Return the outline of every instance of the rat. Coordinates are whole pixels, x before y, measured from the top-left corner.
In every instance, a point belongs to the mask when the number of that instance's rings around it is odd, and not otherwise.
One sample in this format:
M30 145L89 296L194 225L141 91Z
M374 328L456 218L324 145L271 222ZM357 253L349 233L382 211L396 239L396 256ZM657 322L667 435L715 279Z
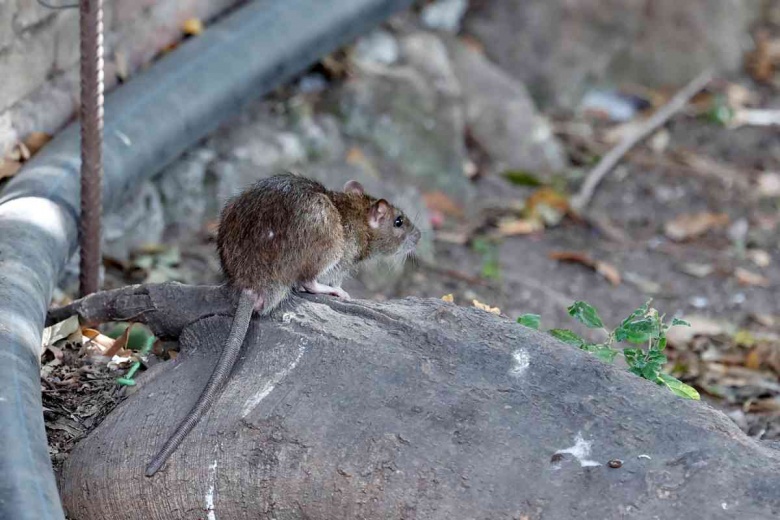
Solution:
M365 193L363 186L355 180L347 182L341 192L328 190L319 182L297 175L288 173L273 176L259 181L227 203L222 212L218 229L217 246L222 269L230 286L239 294L236 310L228 337L214 370L198 400L147 467L145 473L149 478L159 470L213 403L226 383L236 362L254 311L265 316L278 306L294 289L316 294L326 294L344 298L350 297L340 286L362 261L379 257L405 257L412 253L421 236L420 232L403 212L384 199L378 199Z

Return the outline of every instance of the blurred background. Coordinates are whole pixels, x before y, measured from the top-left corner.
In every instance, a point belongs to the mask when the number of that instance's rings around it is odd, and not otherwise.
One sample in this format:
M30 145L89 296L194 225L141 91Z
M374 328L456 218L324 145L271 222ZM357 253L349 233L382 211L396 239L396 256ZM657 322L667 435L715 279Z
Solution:
M525 312L541 315L542 329L577 327L565 309L577 299L594 305L611 328L650 298L661 313L688 319L691 328L674 328L669 337L669 370L727 413L747 434L764 439L780 439L780 254L780 0L441 0L417 3L266 97L259 99L150 180L126 190L122 207L104 217L103 288L146 282L220 283L221 277L213 241L219 209L226 200L254 180L289 169L314 178L335 189L352 177L405 209L426 233L417 258L400 270L374 264L345 286L353 297L381 298L450 296L457 305L475 305L514 319ZM0 1L0 179L9 179L74 115L78 100L78 10L51 10L32 0ZM106 2L106 85L112 90L200 33L240 3L230 0L115 0ZM58 388L47 404L52 452L65 451L115 402L115 385L91 383L104 399L85 410L83 386L69 394L64 383L78 370L50 352L44 356L44 388ZM667 105L676 93L709 69L714 78L668 115L670 120L625 154L582 205L573 209L571 201L600 160ZM76 296L78 261L72 261L53 303L63 303ZM85 420L63 426L62 409Z

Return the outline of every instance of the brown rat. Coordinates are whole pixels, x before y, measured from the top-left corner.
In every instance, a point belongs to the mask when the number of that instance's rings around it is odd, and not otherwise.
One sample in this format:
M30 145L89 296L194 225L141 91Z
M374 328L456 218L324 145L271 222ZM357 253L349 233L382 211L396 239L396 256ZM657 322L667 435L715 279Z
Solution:
M402 212L383 199L377 199L365 193L363 188L356 180L346 183L342 192L330 191L318 182L292 174L282 174L261 180L229 202L222 211L217 242L221 265L230 285L241 292L228 339L212 374L197 402L146 469L146 475L151 476L158 471L212 404L227 381L240 351L253 311L265 315L278 306L294 288L313 293L328 294L344 298L350 297L341 287L343 281L363 260L385 256L406 255L412 252L420 237L420 232Z

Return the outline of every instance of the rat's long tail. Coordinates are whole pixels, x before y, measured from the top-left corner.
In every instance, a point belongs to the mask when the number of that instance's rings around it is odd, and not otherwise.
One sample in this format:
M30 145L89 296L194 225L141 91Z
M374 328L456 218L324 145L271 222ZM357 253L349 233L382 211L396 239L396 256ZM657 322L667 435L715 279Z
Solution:
M232 369L236 362L250 323L256 296L251 291L242 290L227 341L211 376L198 400L145 470L145 475L150 478L161 468L213 403L229 378Z

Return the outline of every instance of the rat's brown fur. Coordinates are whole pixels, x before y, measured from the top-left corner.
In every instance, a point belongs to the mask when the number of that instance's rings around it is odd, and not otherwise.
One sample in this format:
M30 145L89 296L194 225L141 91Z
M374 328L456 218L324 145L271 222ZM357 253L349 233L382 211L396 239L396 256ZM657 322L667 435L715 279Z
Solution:
M251 290L263 300L262 313L270 312L288 295L291 288L310 282L323 279L339 287L343 279L358 263L371 257L395 254L408 240L412 247L419 237L419 232L407 219L400 229L393 225L395 218L404 214L386 202L362 193L362 188L340 193L328 190L318 182L291 174L282 174L262 180L228 203L222 213L217 244L223 269L231 285L237 288ZM371 211L382 205L389 212L377 228L370 225Z

